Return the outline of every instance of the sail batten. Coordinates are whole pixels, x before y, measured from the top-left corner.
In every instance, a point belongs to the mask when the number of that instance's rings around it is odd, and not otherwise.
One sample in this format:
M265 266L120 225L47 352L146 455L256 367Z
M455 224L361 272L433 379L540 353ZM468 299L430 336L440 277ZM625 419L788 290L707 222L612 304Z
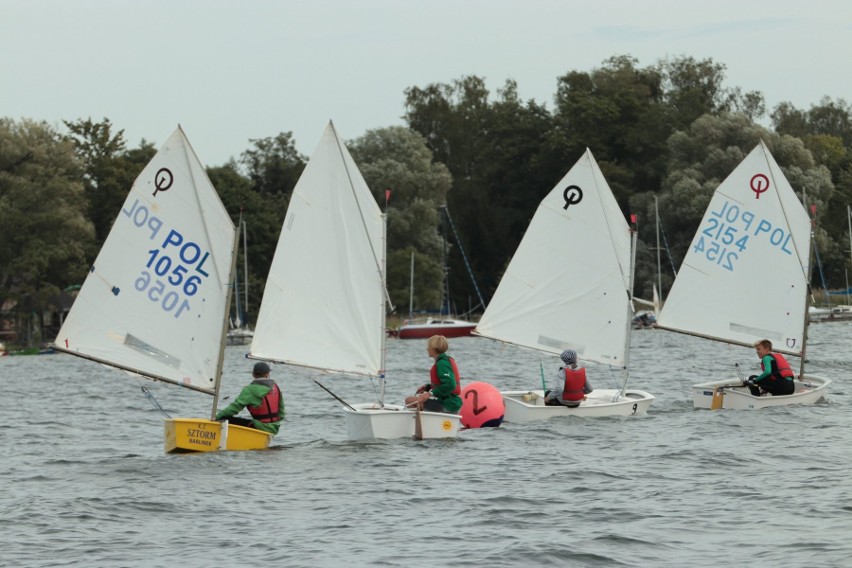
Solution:
M761 141L719 186L712 197L658 318L658 327L728 343L749 346L762 339L771 339L774 350L793 355L801 355L805 342L807 280L811 234L810 219L791 186L766 146Z

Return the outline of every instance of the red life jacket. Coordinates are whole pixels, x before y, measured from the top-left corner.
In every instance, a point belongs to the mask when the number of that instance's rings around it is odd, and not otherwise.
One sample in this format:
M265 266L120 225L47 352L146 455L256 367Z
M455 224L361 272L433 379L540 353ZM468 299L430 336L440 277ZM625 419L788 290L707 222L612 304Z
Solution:
M584 400L584 387L586 383L586 375L585 368L581 368L576 370L568 368L564 368L565 374L565 380L562 393L560 398L564 401L569 401L574 402Z
M460 374L454 358L448 356L449 361L451 362L452 368L455 378L456 384L455 388L452 392L452 394L461 395L460 380ZM433 388L441 384L437 374L437 361L432 367L430 371L430 381Z
M786 378L793 379L795 375L789 364L781 354L777 353L768 353L775 360L775 368L772 373L768 378L771 380L775 380L781 378ZM763 359L761 359L761 370L764 371Z
M257 406L248 406L247 408L254 419L264 423L276 422L280 420L279 415L279 406L281 394L278 385L271 381L272 385L270 390ZM257 383L268 387L267 381L253 381Z

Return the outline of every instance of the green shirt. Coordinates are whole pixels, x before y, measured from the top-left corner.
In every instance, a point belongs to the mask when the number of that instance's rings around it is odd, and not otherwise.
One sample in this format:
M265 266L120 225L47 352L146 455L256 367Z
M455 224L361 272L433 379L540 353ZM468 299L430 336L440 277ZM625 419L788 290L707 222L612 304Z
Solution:
M268 384L256 380L243 388L238 396L231 404L217 412L216 419L219 420L234 416L247 406L256 406L260 404L264 398L272 389ZM255 428L272 434L277 436L281 422L285 415L285 408L283 394L282 392L279 397L278 421L269 423L261 422L252 418L252 421Z
M462 405L462 399L457 395L453 393L457 385L460 378L455 376L450 358L446 353L438 354L435 365L436 371L440 384L431 388L431 395L439 401L444 407L447 412L454 413L458 413Z

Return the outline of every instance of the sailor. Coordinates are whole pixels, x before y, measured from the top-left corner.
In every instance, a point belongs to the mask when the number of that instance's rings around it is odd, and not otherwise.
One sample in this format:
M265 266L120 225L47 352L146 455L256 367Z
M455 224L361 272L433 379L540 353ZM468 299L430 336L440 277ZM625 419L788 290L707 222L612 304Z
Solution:
M462 406L460 376L455 360L446 353L448 349L448 343L445 337L440 335L434 335L427 342L427 352L435 362L430 371L430 382L419 387L415 395L405 399L405 406L410 407L418 406L422 410L458 414Z
M762 374L758 375L752 375L744 382L754 396L760 396L765 393L775 396L782 395L790 395L794 393L795 389L794 381L795 375L789 364L781 354L772 352L772 344L770 340L764 339L754 343L756 352L761 361Z
M251 427L276 435L285 415L285 408L283 396L277 384L270 377L270 366L264 362L259 362L254 365L252 375L254 380L243 388L235 400L216 414L216 420L227 420L232 424ZM244 408L248 408L251 415L251 419L242 418L235 416Z
M554 379L553 388L545 392L545 405L577 407L593 389L586 376L586 369L578 366L576 360L577 356L575 350L567 349L562 352L560 357L563 363Z

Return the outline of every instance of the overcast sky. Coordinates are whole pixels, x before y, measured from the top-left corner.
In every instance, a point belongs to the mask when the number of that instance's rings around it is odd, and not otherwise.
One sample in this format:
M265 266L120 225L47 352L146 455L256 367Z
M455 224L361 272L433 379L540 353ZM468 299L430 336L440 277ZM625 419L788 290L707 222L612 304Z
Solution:
M249 140L292 131L300 153L311 154L329 118L347 141L370 129L403 124L404 89L476 74L485 78L493 94L507 79L516 79L522 99L533 99L551 108L558 77L572 70L591 71L612 55L630 54L644 67L667 57L711 58L727 67L727 86L763 92L770 109L783 100L805 110L825 96L852 101L852 0L604 0L579 2L560 0L0 0L0 116L44 120L64 131L61 120L109 118L134 148L143 138L159 148L180 122L203 163L217 167L249 147Z

